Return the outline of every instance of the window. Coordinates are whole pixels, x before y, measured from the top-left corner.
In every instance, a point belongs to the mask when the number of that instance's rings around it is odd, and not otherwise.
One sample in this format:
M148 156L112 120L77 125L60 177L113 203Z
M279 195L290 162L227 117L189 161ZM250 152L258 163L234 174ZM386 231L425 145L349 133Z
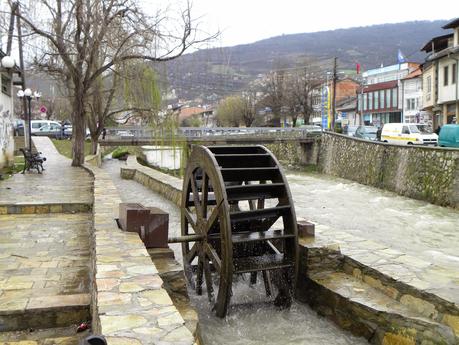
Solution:
M373 92L371 92L367 95L369 95L368 104L369 102L368 109L371 110L373 109Z
M417 107L417 99L411 98L410 99L406 99L406 109L409 110L415 110Z
M403 126L402 130L402 134L410 134L410 132L408 126Z
M444 86L447 86L448 84L449 69L448 67L450 66L445 66L444 69Z
M427 78L427 92L430 93L432 92L432 78L433 77L429 76Z
M392 104L392 108L397 108L398 104L397 89L395 88L393 89L391 89L391 96Z
M375 91L377 92L374 92L374 103L375 109L379 109L379 91Z
M452 65L452 74L451 83L454 84L456 83L457 77L457 67L456 63Z
M10 96L11 96L11 79L6 76L7 75L2 75L1 78L1 83L2 93L7 95Z
M380 108L386 108L385 100L386 96L386 90L382 90L380 94L381 98L380 102L381 104L380 103Z
M363 96L364 106L363 104L363 109L366 111L368 108L368 99L367 94L364 94Z

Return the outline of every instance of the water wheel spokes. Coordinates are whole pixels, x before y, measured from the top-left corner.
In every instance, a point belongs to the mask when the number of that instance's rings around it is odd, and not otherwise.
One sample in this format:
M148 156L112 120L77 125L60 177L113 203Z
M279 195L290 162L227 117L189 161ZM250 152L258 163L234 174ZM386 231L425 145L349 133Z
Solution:
M203 284L205 284L209 301L213 303L217 316L222 317L226 315L232 292L233 274L250 274L250 282L255 285L258 272L261 272L267 296L272 296L275 286L279 293L276 299L276 304L289 305L293 292L294 279L297 267L297 232L294 208L286 179L278 162L270 151L261 146L217 146L211 147L195 146L191 153L185 173L182 200L182 222L181 226L183 259L187 279L199 295L203 293ZM214 285L218 280L218 289L214 290Z

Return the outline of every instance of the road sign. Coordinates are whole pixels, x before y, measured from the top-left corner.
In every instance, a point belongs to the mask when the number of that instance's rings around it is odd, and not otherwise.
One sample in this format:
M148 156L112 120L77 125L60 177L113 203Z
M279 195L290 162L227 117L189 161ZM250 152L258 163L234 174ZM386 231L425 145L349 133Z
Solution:
M42 113L46 113L47 112L47 108L45 106L41 106L40 108L40 112Z

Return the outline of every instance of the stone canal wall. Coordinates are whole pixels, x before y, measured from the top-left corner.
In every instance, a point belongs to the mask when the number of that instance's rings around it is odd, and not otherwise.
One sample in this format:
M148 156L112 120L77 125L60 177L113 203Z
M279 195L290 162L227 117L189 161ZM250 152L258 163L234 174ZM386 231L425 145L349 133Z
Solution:
M121 167L121 177L125 179L132 179L161 195L175 204L180 207L182 195L182 180L178 178L171 176L154 169L142 165L137 162L136 156L128 156L126 167Z
M194 343L194 338L190 332L184 325L184 321L174 305L167 292L162 288L163 282L144 245L137 233L125 232L118 229L115 220L121 200L119 194L110 177L104 170L87 164L86 168L94 177L94 204L93 208L94 226L92 237L91 269L92 275L91 301L93 334L103 334L107 339L109 344L137 345L144 344L180 344L186 345Z
M430 202L434 204L459 208L459 150L430 147L420 147L392 145L367 141L332 133L324 133L320 145L318 164L321 172L327 174L355 181L364 184L392 191L405 196Z

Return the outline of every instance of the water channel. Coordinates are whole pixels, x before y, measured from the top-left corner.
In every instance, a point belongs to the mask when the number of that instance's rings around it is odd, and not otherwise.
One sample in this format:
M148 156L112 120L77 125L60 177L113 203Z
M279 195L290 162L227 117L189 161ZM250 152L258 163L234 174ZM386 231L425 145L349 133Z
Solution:
M316 345L348 345L352 344L359 345L368 344L364 339L355 337L348 333L343 331L327 320L319 316L306 305L295 302L289 310L278 311L271 303L262 303L266 300L263 290L259 285L252 289L245 281L235 284L232 302L233 306L225 319L219 319L211 312L206 296L197 296L193 290L189 293L193 304L198 311L202 336L205 345L222 345L227 344L238 345L285 344ZM156 206L169 213L169 236L178 235L180 227L179 210L174 204L134 181L120 179L120 167L125 163L115 160L105 160L103 166L111 175L113 180L119 191L123 201L128 202L139 202L146 206ZM181 251L179 245L171 245L178 260L181 260Z

